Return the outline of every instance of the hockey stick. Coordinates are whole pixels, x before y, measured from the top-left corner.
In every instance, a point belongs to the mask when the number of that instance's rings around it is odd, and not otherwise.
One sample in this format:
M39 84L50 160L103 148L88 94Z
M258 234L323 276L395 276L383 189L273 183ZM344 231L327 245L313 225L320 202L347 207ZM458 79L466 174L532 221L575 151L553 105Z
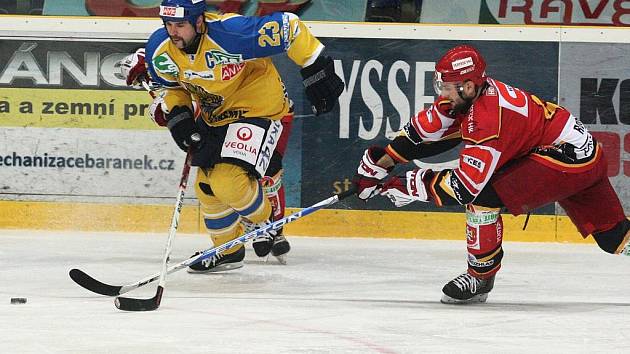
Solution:
M342 193L328 198L302 210L297 212L245 234L235 239L214 248L207 249L197 255L168 268L165 274L170 274L214 256L232 248L249 240L260 236L269 230L277 230L289 223L299 219L327 206L332 205L341 200L355 193L355 189L351 189ZM77 284L90 291L100 294L110 296L117 296L148 284L158 279L162 273L154 274L136 282L125 285L118 286L106 284L95 279L79 269L71 269L70 276ZM144 304L145 308L149 304Z
M183 203L188 181L191 164L192 154L192 147L187 152L185 163L182 172L179 187L168 236L164 251L162 262L162 271L160 272L157 290L154 297L147 299L141 299L122 297L117 297L114 302L117 308L124 311L151 311L157 309L160 305L165 285L168 263L172 247L172 242L175 236L179 223L179 219Z

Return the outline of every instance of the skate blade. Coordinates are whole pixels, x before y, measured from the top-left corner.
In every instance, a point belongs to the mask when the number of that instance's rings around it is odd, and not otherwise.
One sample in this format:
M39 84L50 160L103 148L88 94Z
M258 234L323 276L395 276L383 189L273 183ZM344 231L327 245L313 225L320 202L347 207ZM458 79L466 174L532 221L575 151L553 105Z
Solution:
M188 273L193 274L197 274L214 273L218 272L234 270L235 269L242 268L244 264L242 260L241 262L237 262L224 264L214 267L208 270L202 270L204 271L188 268L187 271Z
M287 256L286 254L282 254L282 255L273 256L279 261L280 264L285 265L287 264Z
M480 294L476 295L469 299L465 300L461 300L453 298L445 294L443 294L441 299L440 302L444 304L466 304L485 303L487 299L488 295L488 293L483 293L485 294Z

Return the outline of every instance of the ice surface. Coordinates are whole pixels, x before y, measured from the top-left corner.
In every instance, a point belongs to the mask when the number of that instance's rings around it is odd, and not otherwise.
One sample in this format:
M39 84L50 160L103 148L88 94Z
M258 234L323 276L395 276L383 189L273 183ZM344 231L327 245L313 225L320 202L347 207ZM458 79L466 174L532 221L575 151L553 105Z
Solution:
M0 353L382 353L507 353L628 352L630 329L630 259L605 254L593 245L506 243L503 267L486 304L467 306L442 305L439 301L442 285L465 269L465 242L412 240L317 238L290 238L293 248L286 266L279 265L273 258L266 264L249 251L244 268L227 273L210 275L188 274L184 271L169 276L162 305L157 311L138 313L121 312L114 307L113 299L91 293L75 284L66 274L74 266L105 282L121 285L134 282L159 271L166 235L38 232L0 230ZM208 238L198 235L176 235L172 259L179 261L208 246ZM153 284L126 294L135 297L151 297L156 289ZM11 305L10 297L28 297L27 304Z

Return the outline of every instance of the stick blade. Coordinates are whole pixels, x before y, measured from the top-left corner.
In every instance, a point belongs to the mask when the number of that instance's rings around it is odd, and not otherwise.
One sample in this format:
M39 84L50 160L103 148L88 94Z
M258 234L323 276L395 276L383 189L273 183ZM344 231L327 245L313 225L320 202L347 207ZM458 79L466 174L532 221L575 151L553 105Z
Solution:
M114 303L116 307L120 310L125 311L153 311L159 308L163 292L163 286L158 286L156 294L154 297L147 299L140 299L124 297L116 297Z
M72 280L80 286L92 292L103 295L110 296L117 296L121 294L121 290L122 286L113 286L99 281L95 279L86 273L78 269L72 269L69 271L69 275Z

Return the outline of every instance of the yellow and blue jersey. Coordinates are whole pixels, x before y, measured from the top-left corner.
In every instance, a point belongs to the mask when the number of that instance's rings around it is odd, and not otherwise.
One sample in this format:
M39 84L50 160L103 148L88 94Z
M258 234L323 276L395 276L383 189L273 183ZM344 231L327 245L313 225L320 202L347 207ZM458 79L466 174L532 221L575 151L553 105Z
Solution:
M323 49L323 45L310 32L297 16L291 13L279 12L264 17L250 17L233 14L223 14L205 13L205 32L201 37L196 54L188 54L173 45L165 28L159 29L152 34L146 46L146 60L148 70L153 80L164 87L163 92L164 103L161 108L167 113L175 106L187 106L193 109L192 102L196 101L201 110L202 117L209 126L221 126L243 118L263 117L275 120L280 119L289 112L289 100L279 75L269 56L285 52L293 62L302 67L310 65Z

